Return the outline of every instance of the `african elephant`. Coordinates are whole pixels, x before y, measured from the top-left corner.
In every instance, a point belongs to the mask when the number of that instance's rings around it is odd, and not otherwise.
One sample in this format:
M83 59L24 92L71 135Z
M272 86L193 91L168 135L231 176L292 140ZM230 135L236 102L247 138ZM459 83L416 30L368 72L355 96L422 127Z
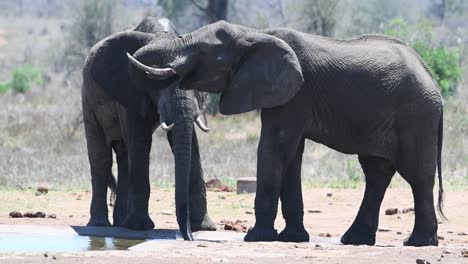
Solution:
M414 50L398 39L382 35L365 35L345 40L321 37L284 28L259 31L221 21L207 26L176 39L151 43L129 56L133 65L130 69L138 79L150 77L157 88L179 80L181 89L191 89L216 93L222 93L219 108L222 114L230 115L260 109L262 126L257 155L257 191L255 201L256 224L245 237L245 241L309 241L309 236L303 225L303 205L300 174L305 138L310 139L346 154L357 154L366 179L364 198L354 222L341 239L342 244L374 244L381 202L393 175L398 171L411 186L415 205L415 222L413 232L404 244L414 246L437 245L437 222L433 201L433 191L436 167L438 168L439 186L438 208L442 216L443 190L442 186L441 161L443 105L441 95L430 71ZM274 227L278 203L281 198L282 214L287 224L279 236ZM173 54L157 61L164 54Z
M136 87L130 80L126 52L134 52L141 47L159 39L178 38L175 28L169 20L165 19L146 18L135 28L114 34L98 43L92 48L83 68L82 105L89 160L91 169L92 187L91 217L88 226L110 226L106 201L107 187L116 185L111 169L113 161L112 150L116 153L118 168L118 177L115 206L113 214L113 226L123 226L133 229L154 229L154 224L148 213L148 201L150 193L149 176L149 156L152 140L152 134L158 125L168 132L167 137L175 157L176 210L187 210L190 206L190 217L178 222L182 233L191 234L190 230L217 230L207 213L206 192L200 160L198 143L193 123L197 123L204 132L208 130L199 117L199 99L204 99L199 92L176 89L161 92L144 85ZM192 238L184 235L186 239Z

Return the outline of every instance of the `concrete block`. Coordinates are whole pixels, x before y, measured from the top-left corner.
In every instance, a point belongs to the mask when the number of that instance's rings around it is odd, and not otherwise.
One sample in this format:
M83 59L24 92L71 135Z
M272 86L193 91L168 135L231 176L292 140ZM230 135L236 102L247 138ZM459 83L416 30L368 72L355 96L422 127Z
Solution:
M237 179L237 194L254 193L256 192L256 178L254 177L243 177Z

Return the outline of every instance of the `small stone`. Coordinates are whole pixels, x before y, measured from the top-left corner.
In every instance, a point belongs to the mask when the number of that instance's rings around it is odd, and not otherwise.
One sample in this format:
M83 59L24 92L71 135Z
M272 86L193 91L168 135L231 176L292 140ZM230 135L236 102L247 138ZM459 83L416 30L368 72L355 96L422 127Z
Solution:
M438 238L440 240L444 240L444 237L439 235Z
M393 230L390 228L385 227L381 227L377 229L379 230L377 231L382 232L388 232Z
M328 233L320 233L319 236L322 237L331 237L331 234L327 232Z
M208 246L205 244L198 244L197 247L201 247L205 248Z
M56 219L56 214L50 214L49 213L48 218L55 219Z
M74 215L69 215L69 218L72 218L73 216Z
M255 213L251 210L247 210L246 209L245 214L253 215Z
M468 235L467 233L463 232L459 232L457 235L461 236L465 236Z
M454 252L450 250L446 249L444 250L443 250L442 254L454 254Z
M414 208L413 207L410 207L402 209L402 213L406 214L407 213L414 212Z
M307 212L310 213L322 213L322 211L318 209L308 209Z
M37 192L41 193L42 194L47 194L48 192L48 188L44 186L40 186L37 188Z
M447 234L453 234L455 232L451 231L447 231Z
M398 213L398 208L390 208L385 210L385 215L394 215Z
M165 210L160 212L162 213L160 214L167 215L173 215L173 212L170 210Z
M416 258L416 263L419 264L429 264L431 263L425 260L426 259L419 258L417 260Z
M9 213L9 216L13 218L23 218L23 214L21 212L17 211L13 211Z
M402 235L402 232L401 231L397 231L396 234L398 235Z
M48 258L48 253L44 253L43 256L46 258Z
M52 259L54 260L58 259L54 256L52 256Z
M327 193L326 196L328 197L332 197L333 195L333 193Z
M320 249L323 247L319 244L316 244L315 247L316 249Z
M40 192L36 192L35 195L37 196L41 196L43 194Z

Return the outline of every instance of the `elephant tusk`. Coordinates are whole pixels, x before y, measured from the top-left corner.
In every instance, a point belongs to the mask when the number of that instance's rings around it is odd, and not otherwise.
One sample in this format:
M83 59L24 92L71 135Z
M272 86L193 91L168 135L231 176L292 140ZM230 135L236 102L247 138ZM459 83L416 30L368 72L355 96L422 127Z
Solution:
M166 131L171 131L173 129L174 125L174 124L169 125L169 126L164 122L161 123L161 127L164 131L168 132Z
M195 121L198 126L202 131L207 133L208 132L210 131L210 128L209 128L205 125L201 119L201 118L199 115L196 119L196 121Z
M158 68L150 67L140 62L127 52L127 57L128 57L131 63L141 70L146 72L147 75L149 75L161 78L167 78L172 76L176 74L175 70L169 67L170 68Z

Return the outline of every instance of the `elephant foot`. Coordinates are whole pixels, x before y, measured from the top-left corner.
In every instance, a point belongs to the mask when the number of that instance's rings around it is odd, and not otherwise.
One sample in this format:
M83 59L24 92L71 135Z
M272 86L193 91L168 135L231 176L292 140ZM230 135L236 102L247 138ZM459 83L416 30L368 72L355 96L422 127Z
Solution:
M249 242L262 241L266 241L268 242L273 241L277 241L278 239L278 235L277 231L273 228L258 227L256 224L252 229L250 229L244 238L244 241Z
M296 227L296 226L292 227L286 226L284 230L280 232L279 237L278 235L278 240L284 242L309 242L309 234L302 225L300 227Z
M125 218L123 215L115 215L114 213L113 220L113 226L116 227L123 227L124 222Z
M148 214L131 214L126 217L126 218L122 225L124 227L134 230L151 230L155 227L154 223L151 219Z
M87 226L105 227L109 227L112 226L107 217L92 217L87 224Z
M193 232L200 231L216 231L217 229L217 228L216 224L212 221L208 215L205 215L205 216L202 222L200 223L194 224L196 223L192 223L191 226Z
M423 235L412 234L410 237L405 239L403 244L406 246L422 247L423 246L438 246L439 242L436 234L431 236Z
M341 243L345 245L367 245L371 246L375 245L375 233L354 231L350 228L341 238Z

